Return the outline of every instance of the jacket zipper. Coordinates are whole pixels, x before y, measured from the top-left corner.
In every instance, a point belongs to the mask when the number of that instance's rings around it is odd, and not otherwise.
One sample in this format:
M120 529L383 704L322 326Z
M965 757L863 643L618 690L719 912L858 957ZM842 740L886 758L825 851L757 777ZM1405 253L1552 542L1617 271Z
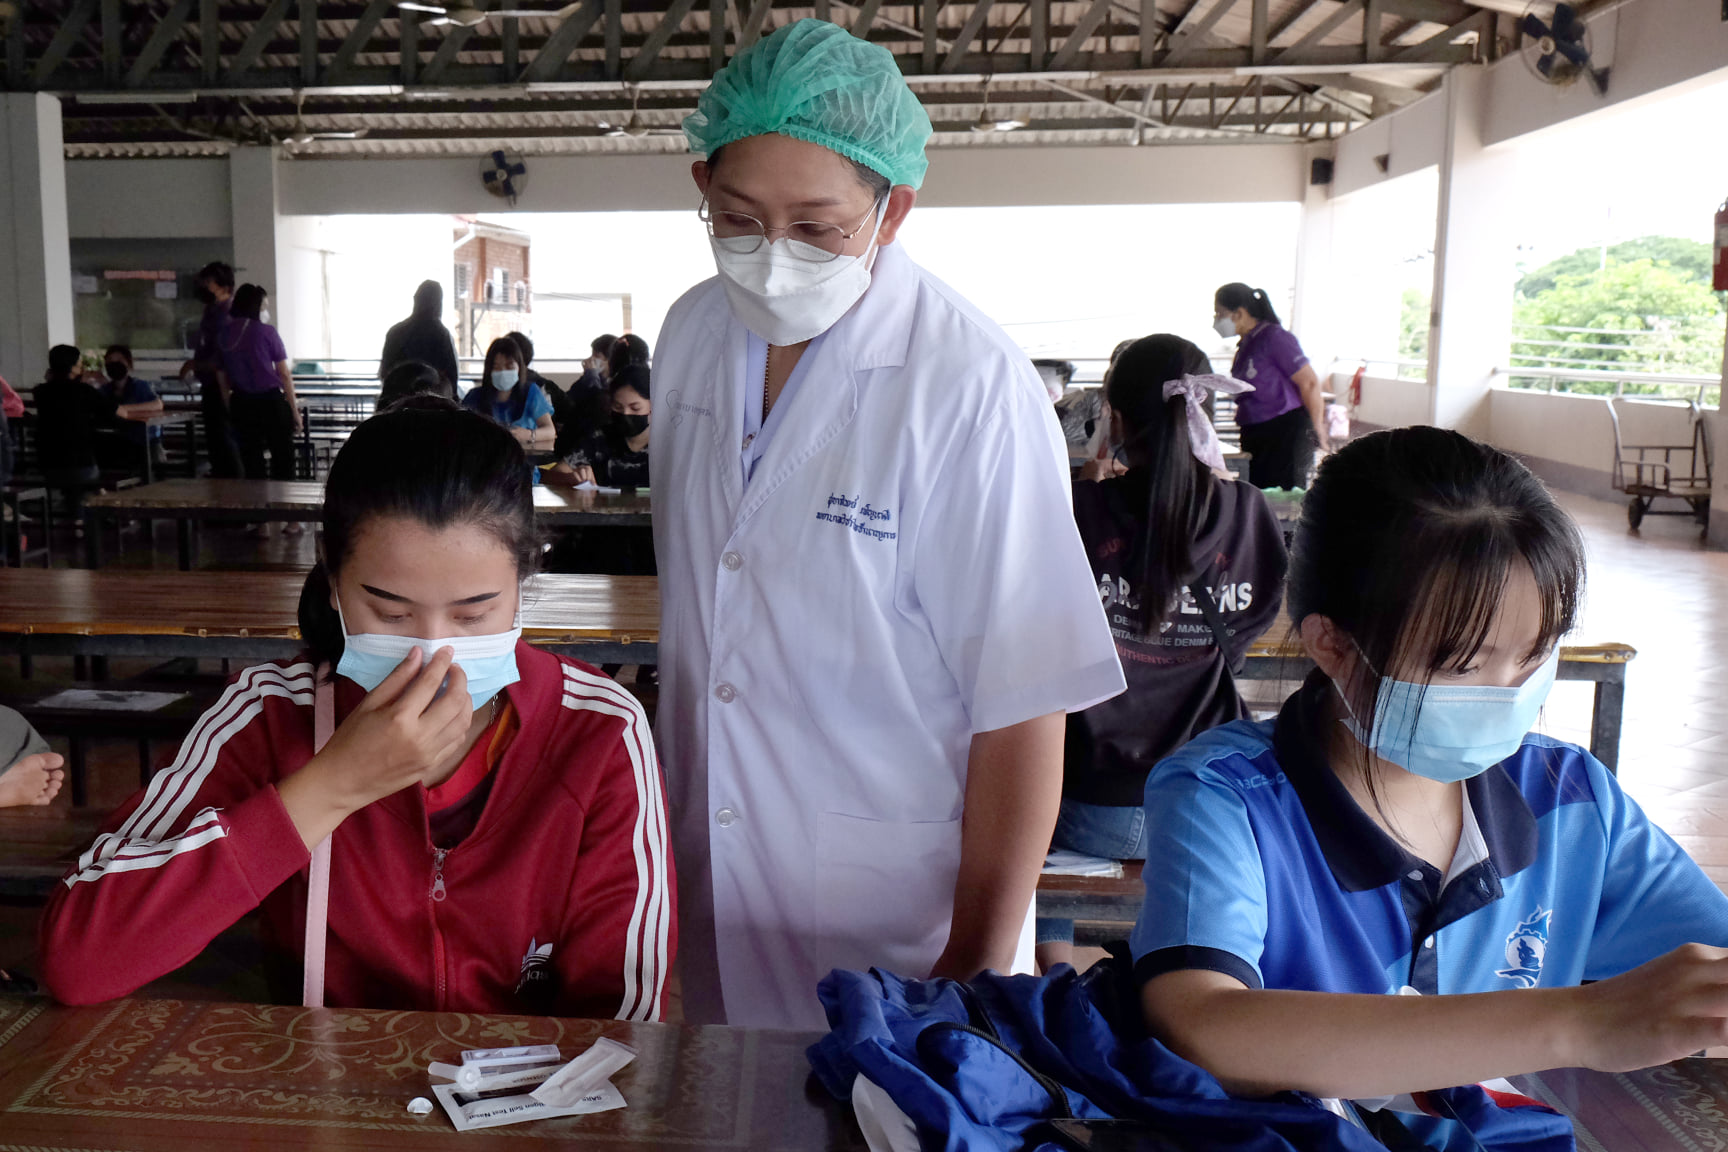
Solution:
M447 894L442 870L450 850L434 847L432 882L429 899L433 907L429 910L433 937L433 959L435 971L435 1004L440 1011L446 1007L446 968L444 943L436 912L436 905L446 900Z

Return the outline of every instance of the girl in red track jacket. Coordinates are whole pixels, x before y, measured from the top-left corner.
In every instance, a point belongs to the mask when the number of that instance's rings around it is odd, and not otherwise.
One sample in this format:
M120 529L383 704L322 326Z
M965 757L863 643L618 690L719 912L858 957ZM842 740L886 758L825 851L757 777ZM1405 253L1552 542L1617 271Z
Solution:
M658 1019L675 947L674 887L660 774L648 725L635 699L592 667L510 642L520 577L530 572L538 551L525 463L509 433L440 399L418 398L362 424L337 457L327 486L322 565L309 577L300 612L309 658L246 669L197 725L171 765L117 812L54 893L42 921L42 964L47 987L64 1002L87 1003L124 995L190 961L223 930L257 907L278 972L298 966L303 947L310 849L333 831L326 964L326 1002L343 1006ZM334 667L335 734L314 754L315 672L321 660ZM440 637L434 654L393 655L405 637Z

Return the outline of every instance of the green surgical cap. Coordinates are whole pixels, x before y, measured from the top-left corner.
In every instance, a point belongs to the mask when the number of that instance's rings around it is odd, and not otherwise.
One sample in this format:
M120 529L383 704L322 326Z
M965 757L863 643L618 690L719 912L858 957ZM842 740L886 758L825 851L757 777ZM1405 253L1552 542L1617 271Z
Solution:
M715 78L699 99L697 110L684 120L683 129L692 151L707 157L728 143L748 137L775 133L818 144L863 164L897 184L920 187L928 165L923 149L933 130L928 115L903 78L892 53L824 20L804 19L784 27L737 55Z

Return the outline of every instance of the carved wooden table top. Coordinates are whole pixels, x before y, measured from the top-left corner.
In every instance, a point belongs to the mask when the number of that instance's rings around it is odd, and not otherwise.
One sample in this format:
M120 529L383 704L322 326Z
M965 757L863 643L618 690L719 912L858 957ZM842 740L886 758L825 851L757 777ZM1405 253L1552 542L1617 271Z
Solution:
M127 1000L76 1010L41 1000L0 999L0 1147L57 1152L166 1152L184 1149L457 1149L473 1152L504 1148L834 1150L861 1152L865 1146L846 1107L831 1100L809 1080L804 1051L814 1034L584 1020L287 1007L160 1000ZM621 1110L458 1134L442 1110L415 1118L404 1107L415 1096L431 1097L425 1068L431 1060L456 1061L465 1048L556 1042L572 1058L604 1033L637 1049L638 1059L613 1079L628 1105Z

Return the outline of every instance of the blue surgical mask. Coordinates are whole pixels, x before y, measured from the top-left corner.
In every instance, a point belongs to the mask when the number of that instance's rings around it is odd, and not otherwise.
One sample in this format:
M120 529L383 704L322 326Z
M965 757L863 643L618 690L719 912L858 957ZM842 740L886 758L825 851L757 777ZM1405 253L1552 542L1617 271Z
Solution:
M514 651L521 634L520 623L507 632L485 635L468 635L437 639L428 639L390 634L350 634L338 602L338 611L344 638L344 650L336 673L352 680L370 693L416 648L422 649L427 660L443 646L454 649L454 662L464 670L473 708L479 710L504 688L520 680Z
M494 369L490 374L490 382L492 387L500 393L510 393L515 387L518 380L518 369Z
M1424 685L1382 677L1379 685L1372 741L1352 713L1341 721L1351 733L1376 755L1417 775L1443 783L1455 783L1478 775L1514 754L1535 724L1557 675L1558 649L1517 687L1466 685ZM1349 713L1348 697L1340 690Z

